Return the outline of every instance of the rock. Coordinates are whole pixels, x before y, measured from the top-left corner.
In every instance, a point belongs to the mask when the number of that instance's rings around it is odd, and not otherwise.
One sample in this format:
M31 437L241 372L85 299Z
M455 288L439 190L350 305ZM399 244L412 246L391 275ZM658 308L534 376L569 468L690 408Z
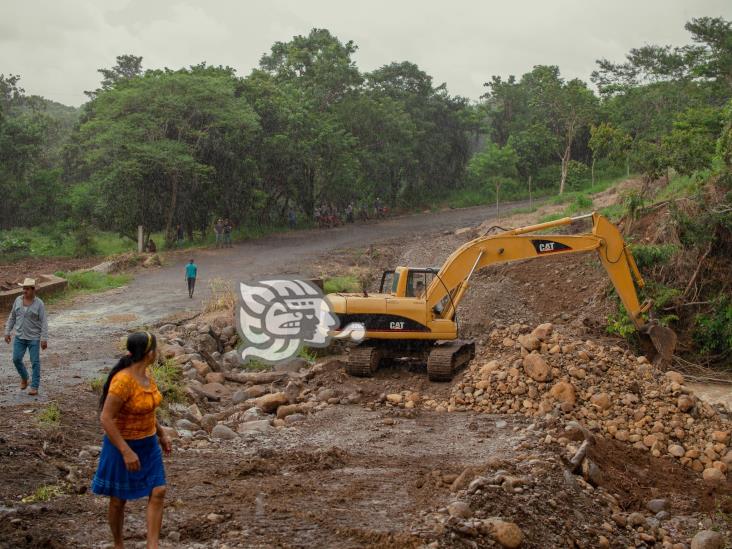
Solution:
M705 468L702 475L704 480L704 481L711 485L720 485L726 482L726 477L722 471L717 468L713 467Z
M257 407L258 407L267 413L272 413L276 411L278 407L288 403L287 396L282 392L278 392L265 395L256 399L255 402Z
M318 401L323 402L327 402L328 400L337 396L337 394L335 390L331 388L324 388L326 387L320 389L317 393L316 397Z
M393 404L398 404L402 402L403 398L401 394L397 393L392 393L394 394L388 394L386 397L387 401Z
M175 424L176 428L181 430L185 430L194 432L200 429L199 425L187 419L179 419Z
M712 434L712 440L719 443L726 444L730 441L730 431L713 431Z
M677 383L681 386L684 382L684 377L681 373L674 371L666 371L665 376L669 381Z
M242 362L241 354L236 350L232 350L227 352L223 355L223 362L224 366L228 369L234 368L240 366Z
M218 424L214 426L211 432L211 436L216 439L226 440L230 440L236 438L237 434L233 430L226 426L222 424Z
M225 520L225 516L220 514L214 513L209 513L206 517L207 521L214 523L220 523L224 521Z
M199 336L196 341L196 346L200 351L204 351L210 353L218 351L218 344L214 338L208 333L206 333Z
M635 528L641 526L645 524L646 520L643 514L639 512L632 512L627 517L627 524Z
M688 395L681 395L677 401L677 405L679 409L683 412L688 412L693 408L695 403L693 398Z
M163 358L169 359L177 357L184 354L184 349L180 346L176 344L169 345L163 345L161 349L161 354L165 357Z
M250 421L239 424L237 428L237 432L241 434L248 434L265 433L275 429L270 425L270 421L267 419L262 419L264 420Z
M651 500L647 502L646 507L647 509L655 514L666 510L668 506L668 500L660 498L656 498Z
M718 532L710 530L701 530L692 538L691 545L691 549L724 549L726 542L723 535Z
M295 404L299 400L300 392L301 391L300 387L296 382L290 381L285 388L284 392L287 399L291 404Z
M552 397L559 401L573 406L576 402L576 391L574 385L565 381L560 381L553 385L549 392Z
M232 390L220 383L214 382L212 383L207 383L201 386L200 390L207 394L213 395L216 397L220 398L224 396L228 396Z
M481 367L479 371L479 375L481 379L489 379L491 373L499 369L500 367L499 362L492 360L487 363Z
M205 375L205 379L207 383L213 383L224 384L225 380L224 374L219 372L211 372Z
M248 398L244 390L236 390L232 396L232 403L234 404L238 404L246 401Z
M590 400L595 406L602 410L606 410L611 407L611 403L609 395L603 392L593 395Z
M296 413L287 416L284 418L285 424L289 425L304 421L306 418L305 414L300 413Z
M471 483L472 479L476 476L479 471L478 467L466 467L462 472L452 483L450 488L451 492L456 492L460 490L465 489Z
M673 456L673 457L680 458L684 456L685 454L685 449L680 445L669 445L668 450L669 454Z
M530 334L540 340L544 341L548 339L552 335L553 329L553 323L544 323L537 326Z
M544 382L549 378L551 370L542 357L537 352L532 352L523 359L523 366L526 374L534 380L540 382Z
M495 424L496 428L501 429L505 428L508 425L506 421L504 420L497 420Z
M290 404L288 405L282 405L277 408L276 417L279 419L285 419L287 416L298 413L302 413L302 407L297 404Z
M83 459L82 460L86 459L90 459L92 456L90 452L84 449L83 449L79 451L78 455L79 459Z
M211 371L210 366L206 363L202 361L198 360L192 360L192 366L201 377L205 377Z
M540 340L536 337L530 334L523 334L519 335L517 339L520 345L525 348L529 351L534 351L540 349Z
M496 518L490 518L482 521L482 529L490 533L501 546L510 549L516 549L520 547L523 542L523 534L520 528L515 523L506 521Z
M297 373L303 368L308 368L311 364L306 360L299 357L295 357L284 362L276 364L274 367L274 371L279 372L286 372Z
M472 517L473 513L468 504L462 501L456 501L449 504L447 508L449 515L455 517L465 519Z
M218 419L215 414L205 414L202 418L200 422L201 427L205 430L210 432L214 428L218 422Z
M263 385L255 385L242 390L247 399L255 399L267 394L267 387Z

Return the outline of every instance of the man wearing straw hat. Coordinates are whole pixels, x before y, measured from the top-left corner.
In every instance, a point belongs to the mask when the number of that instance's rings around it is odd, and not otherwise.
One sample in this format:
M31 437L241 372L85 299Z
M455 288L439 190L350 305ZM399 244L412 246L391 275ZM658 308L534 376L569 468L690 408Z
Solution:
M10 345L12 332L15 328L15 336L13 348L13 362L21 378L21 391L28 387L28 373L23 363L24 354L28 351L32 366L32 372L29 395L37 395L40 382L40 349L47 349L48 330L47 317L43 301L35 295L35 279L26 278L20 285L23 289L23 294L17 297L13 305L5 327L5 341Z

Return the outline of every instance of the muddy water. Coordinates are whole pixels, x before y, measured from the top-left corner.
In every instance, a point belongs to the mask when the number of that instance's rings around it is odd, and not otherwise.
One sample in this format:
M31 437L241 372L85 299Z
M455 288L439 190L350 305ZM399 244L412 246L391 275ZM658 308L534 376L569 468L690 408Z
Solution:
M205 249L173 255L165 266L140 273L128 286L100 294L80 298L70 307L49 310L49 349L41 353L42 367L42 382L40 396L32 398L18 390L19 380L11 361L11 347L0 342L0 404L33 403L55 398L66 387L100 375L100 370L113 363L113 357L119 353L119 339L128 330L152 324L172 315L178 317L193 316L210 295L209 286L214 279L222 279L234 283L264 276L281 274L310 276L309 267L313 260L330 251L343 248L359 248L398 237L407 240L413 235L423 235L464 226L473 226L494 216L494 207L476 207L396 217L377 223L348 225L337 229L298 231L242 243L228 250ZM194 299L188 299L183 267L191 254L199 266L199 278ZM4 323L6 311L0 311L1 319ZM521 207L524 203L514 203L512 207Z
M688 387L693 390L696 395L713 404L723 404L730 410L732 410L732 384L697 383L687 383Z

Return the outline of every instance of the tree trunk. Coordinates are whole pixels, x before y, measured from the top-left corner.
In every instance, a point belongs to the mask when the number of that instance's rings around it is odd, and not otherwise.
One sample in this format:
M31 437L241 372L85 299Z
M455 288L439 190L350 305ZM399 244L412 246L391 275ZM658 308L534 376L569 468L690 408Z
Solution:
M591 183L594 187L595 179L595 165L596 159L594 154L592 155L591 172Z
M629 162L630 152L626 153L626 177L629 177Z
M566 180L568 173L568 164L570 160L571 150L571 145L567 145L564 153L561 159L561 174L560 187L559 194L562 195L565 189Z
M500 224L500 216L499 201L499 197L500 183L496 182L495 186L496 194L496 214L497 220Z
M532 200L532 176L530 173L528 181L529 199L529 210L533 209Z
M173 241L173 221L177 204L178 184L178 175L173 173L172 180L172 196L166 221L165 234L165 239L166 245L171 245Z

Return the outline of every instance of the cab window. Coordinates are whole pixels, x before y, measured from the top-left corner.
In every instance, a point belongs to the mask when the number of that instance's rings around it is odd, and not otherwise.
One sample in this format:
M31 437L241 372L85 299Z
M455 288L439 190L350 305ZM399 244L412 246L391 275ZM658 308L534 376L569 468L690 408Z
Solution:
M419 298L425 296L425 292L434 275L431 273L410 271L408 275L406 293L406 297L415 297Z

